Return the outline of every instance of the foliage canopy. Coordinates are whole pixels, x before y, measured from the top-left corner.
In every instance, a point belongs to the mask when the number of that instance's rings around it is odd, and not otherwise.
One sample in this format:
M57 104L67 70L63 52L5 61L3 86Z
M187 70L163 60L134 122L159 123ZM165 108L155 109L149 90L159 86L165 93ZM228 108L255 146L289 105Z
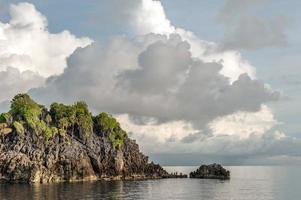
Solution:
M63 136L68 133L73 135L74 129L78 130L80 135L87 136L92 133L94 126L99 128L103 132L107 133L108 139L111 141L114 148L121 148L124 143L124 140L127 135L125 131L121 129L120 125L115 118L108 114L103 112L98 115L93 117L86 103L82 101L76 103L72 105L66 105L59 103L55 103L51 104L49 112L44 106L37 104L28 94L17 94L12 100L10 110L9 112L0 114L0 123L4 123L11 124L11 127L15 129L18 134L24 134L26 127L33 129L37 133L42 134L49 141L54 135L59 134Z
M101 113L94 118L94 123L98 126L104 131L109 133L109 138L114 148L121 148L124 143L124 140L127 135L125 131L121 129L120 125L115 118L114 118L106 113L102 112L104 113Z

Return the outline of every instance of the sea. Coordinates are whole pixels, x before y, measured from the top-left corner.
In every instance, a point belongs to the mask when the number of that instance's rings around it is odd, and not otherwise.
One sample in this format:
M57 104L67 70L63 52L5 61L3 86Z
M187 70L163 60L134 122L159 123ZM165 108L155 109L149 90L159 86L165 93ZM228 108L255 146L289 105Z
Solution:
M231 171L231 180L225 180L185 179L168 179L154 180L132 181L108 181L88 182L68 183L50 184L42 185L14 184L0 183L0 200L45 200L43 199L76 200L84 199L91 200L106 199L113 200L121 199L128 200L133 199L182 200L301 200L301 166L225 166L225 168ZM196 169L196 166L165 166L164 168L170 172L179 172L188 173Z

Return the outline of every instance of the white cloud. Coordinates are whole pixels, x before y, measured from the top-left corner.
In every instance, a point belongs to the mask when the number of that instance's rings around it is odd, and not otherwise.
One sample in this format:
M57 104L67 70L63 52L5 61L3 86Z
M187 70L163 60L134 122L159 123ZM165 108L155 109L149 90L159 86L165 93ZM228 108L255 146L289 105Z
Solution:
M118 114L129 114L136 117L148 117L155 118L161 123L175 121L186 121L192 123L195 128L203 129L206 124L217 117L228 115L238 111L254 112L260 109L261 104L279 99L278 94L265 87L261 81L250 79L247 74L243 74L231 85L227 78L218 72L223 68L222 63L206 63L191 57L188 43L181 40L181 36L173 34L168 38L160 35L147 36L143 39L135 40L118 39L114 40L106 46L100 47L94 44L86 48L77 50L68 60L68 66L61 75L50 78L45 86L31 91L31 93L39 99L49 101L56 101L59 97L65 102L71 102L76 99L86 100L90 106L99 111L103 110ZM149 42L149 37L158 39L153 43L144 48L145 44Z
M188 41L191 46L190 50L193 57L197 57L204 61L209 62L223 62L223 68L220 73L228 77L229 77L231 82L237 80L240 75L246 73L252 78L255 78L256 76L255 68L242 58L239 52L235 51L220 51L220 47L216 44L212 42L202 40L197 37L194 33L172 25L170 21L166 16L164 9L160 1L148 0L143 0L139 2L138 9L134 12L135 14L131 16L131 23L135 30L139 34L145 34L152 33L168 35L175 33L179 34L183 39Z
M220 135L231 135L236 136L240 139L245 139L255 135L259 135L260 136L264 134L274 126L278 123L275 120L271 109L264 105L263 105L260 110L261 111L248 113L249 112L240 112L236 113L223 117L219 117L212 121L209 126L212 131L213 135L217 136Z
M138 34L142 34L142 35L150 33L163 34L169 34L174 32L175 31L175 27L171 25L171 23L167 18L162 5L160 1L146 0L141 0L141 2L139 2L139 6L132 16L133 18L132 24Z
M90 44L92 40L88 38L77 38L68 31L64 31L60 33L50 33L47 28L47 18L38 12L32 4L26 3L20 3L10 5L10 14L11 18L9 22L7 23L0 22L0 71L4 71L8 67L13 67L18 69L22 72L28 70L39 74L45 77L52 75L61 73L66 66L66 58L71 55L76 48L80 47L84 47Z
M223 162L231 163L230 158L238 164L243 164L243 162L254 164L285 164L293 162L296 159L300 160L299 153L301 149L301 140L296 138L288 137L282 132L277 130L268 130L263 133L261 127L257 125L259 134L253 134L248 137L240 137L242 136L237 134L229 135L211 135L198 132L192 128L191 124L180 121L158 125L156 125L152 122L137 125L126 115L116 116L124 129L130 133L130 137L135 138L140 145L140 148L145 152L152 155L166 155L165 160L169 159L168 155L172 156L177 155L179 164L185 159L180 156L187 156L191 155L195 158L192 159L194 163L200 162L209 157L213 158L224 157ZM274 122L267 122L266 128L269 125ZM247 119L245 125L248 126L248 122ZM193 140L186 142L188 138ZM260 118L259 113L253 115L256 115ZM264 113L268 111L260 111ZM292 160L289 158L295 158ZM280 158L285 158L284 160Z
M25 71L21 72L17 69L16 68L8 67L6 71L0 71L0 91L2 91L0 94L0 102L7 100L9 100L15 95L18 93L24 92L28 90L33 87L40 86L44 83L45 79L38 74L31 71Z
M135 134L136 137L141 138L141 137L150 139L149 141L157 142L163 145L167 142L170 141L174 140L178 141L183 139L191 134L197 133L197 130L194 129L191 124L184 121L177 121L169 122L162 124L157 124L155 119L152 120L148 122L144 125L141 125L133 123L129 116L126 114L122 114L124 115L117 115L117 120L121 123L123 128L133 134Z

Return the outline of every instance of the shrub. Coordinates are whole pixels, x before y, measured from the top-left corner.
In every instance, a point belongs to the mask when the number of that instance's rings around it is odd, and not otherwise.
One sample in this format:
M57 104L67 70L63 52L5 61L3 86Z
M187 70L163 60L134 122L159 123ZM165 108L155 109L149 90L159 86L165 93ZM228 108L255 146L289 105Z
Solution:
M44 121L40 120L35 122L37 123L35 124L36 128L39 133L43 133L43 136L44 134L46 140L49 140L54 135L51 128L44 122Z
M115 148L119 149L123 146L125 137L127 136L126 132L121 129L117 130L115 130L110 133L109 138L112 143L113 148L115 149Z
M116 119L110 116L109 114L103 112L101 113L94 118L94 121L95 125L100 126L100 128L104 130L105 131L111 131L115 128L119 127L119 124Z
M50 114L55 123L59 129L60 134L65 134L69 126L70 127L74 127L74 125L76 125L81 129L81 133L87 135L91 133L92 127L93 125L92 114L89 112L87 104L84 102L78 102L71 106L68 106L63 104L53 103L50 108Z
M55 122L59 122L59 120L63 118L67 118L70 123L74 123L75 117L75 113L73 108L71 107L73 106L69 106L62 104L56 103L52 103L50 107L50 115Z
M40 117L42 113L42 110L45 110L45 108L37 103L31 99L29 95L25 94L17 94L13 99L11 103L11 108L10 112L15 120L23 120L33 129L38 133L43 133L46 139L49 140L53 135L52 129L44 122L46 121L41 120ZM16 121L14 123L14 127L15 127L18 133L24 133L24 130L23 125ZM47 115L46 118L47 120Z
M30 126L34 126L35 122L40 119L39 118L40 114L41 114L42 106L38 104L31 99L29 95L25 94L19 94L15 96L11 102L11 108L10 112L12 115L14 119L25 120Z
M113 148L117 148L120 149L124 143L124 140L127 135L125 131L120 128L120 124L118 123L116 119L106 113L101 113L93 119L96 126L100 127L103 131L108 132L109 132L109 140L111 141Z
M52 103L50 107L50 115L52 119L52 121L56 126L58 130L58 133L63 136L66 132L68 127L71 126L72 122L73 124L75 120L75 114L71 106L67 106L63 104L56 103Z
M82 129L82 133L83 132L87 135L89 135L91 132L93 124L92 115L89 111L88 108L87 104L84 102L78 102L74 104L73 107L75 115L75 121L78 126Z
M10 121L11 115L10 113L1 113L0 116L0 123L8 123Z
M7 123L14 120L13 125L18 134L24 134L24 126L29 127L35 130L37 134L43 134L46 140L51 139L55 134L59 134L63 136L67 133L68 130L73 132L75 127L80 135L80 136L89 135L93 129L93 121L96 127L107 133L109 140L111 141L114 148L121 148L124 143L124 140L127 134L120 127L120 125L115 118L106 113L101 113L95 117L93 117L86 103L81 101L70 106L62 104L56 103L51 104L49 113L44 106L40 105L31 99L29 95L25 94L18 94L11 100L11 108L9 112L0 114L0 122Z

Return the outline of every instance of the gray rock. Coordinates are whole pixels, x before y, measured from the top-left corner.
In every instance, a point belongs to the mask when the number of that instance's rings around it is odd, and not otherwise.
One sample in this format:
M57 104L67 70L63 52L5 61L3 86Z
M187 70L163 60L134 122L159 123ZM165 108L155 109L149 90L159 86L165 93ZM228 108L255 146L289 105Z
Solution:
M190 173L190 178L211 179L218 179L225 180L230 179L230 171L229 171L224 168L219 164L214 164L216 163L209 165L203 165L199 167L196 171Z
M144 155L140 152L139 147L134 141L127 137L125 138L124 145L119 149L114 149L111 143L104 134L97 134L93 133L83 140L68 133L64 136L57 135L50 141L45 142L45 139L29 128L25 128L24 135L17 134L15 130L9 133L0 135L0 176L2 180L13 182L44 183L64 181L77 181L107 179L135 179L158 178L163 178L169 174L160 166L148 161L148 157Z

